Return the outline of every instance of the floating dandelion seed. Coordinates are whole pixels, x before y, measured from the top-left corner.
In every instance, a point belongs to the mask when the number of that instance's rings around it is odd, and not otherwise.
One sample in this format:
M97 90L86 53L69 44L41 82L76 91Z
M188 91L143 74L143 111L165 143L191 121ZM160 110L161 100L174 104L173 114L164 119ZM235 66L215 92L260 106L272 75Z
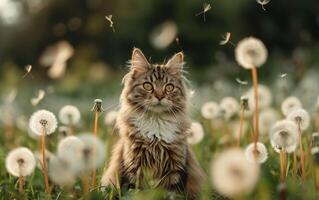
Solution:
M204 103L201 109L201 113L204 118L207 119L213 119L219 116L219 112L220 110L219 105L215 102L212 101Z
M155 27L152 31L149 38L151 44L157 49L164 49L166 48L175 40L178 33L178 29L176 23L172 21L168 21L164 22ZM178 41L179 43L179 38Z
M195 15L196 16L202 15L203 14L204 19L204 23L206 20L206 11L207 13L210 9L211 11L212 6L211 8L211 4L207 3L204 3L203 6L203 10Z
M258 4L260 4L263 10L265 11L266 10L264 6L265 5L269 3L271 1L269 0L256 0Z
M288 116L290 112L294 111L293 110L302 108L302 104L300 100L297 97L291 96L289 97L288 97L283 101L281 105L281 109L282 113L286 116Z
M31 75L32 65L28 65L25 67L26 73L21 77L24 78L29 74L30 74L30 75L33 79L32 73Z
M236 80L235 78L236 82L242 85L248 85L248 82L240 79L241 78L236 78Z
M37 106L40 102L45 96L46 92L44 90L40 89L38 92L37 96L36 97L31 99L31 103L33 106Z
M299 139L298 132L298 128L294 122L287 120L282 120L277 122L271 127L269 135L271 144L275 151L279 153L282 151L289 153L293 153L298 145Z
M238 148L233 148L224 151L217 156L211 163L211 179L214 186L217 191L221 194L227 197L233 198L243 196L252 192L255 187L259 177L259 173L260 169L259 165L255 163L251 163L247 161L244 151Z
M200 142L204 137L204 131L202 125L198 122L193 122L191 125L191 132L187 139L187 142L190 144L196 144Z
M222 42L221 40L219 44L221 45L224 45L228 43L229 43L233 46L236 46L230 41L231 33L230 32L226 32L225 35L220 36L223 38Z
M105 16L105 18L109 23L109 27L112 28L113 32L115 32L114 23L112 20L113 15L112 17L112 15L107 15L109 16Z
M286 73L282 73L278 75L280 79L281 78L286 78L288 74Z
M59 42L53 45L46 48L44 52L41 56L39 61L41 65L47 67L51 67L48 71L48 76L53 79L55 79L59 78L63 76L66 70L67 64L66 65L67 60L71 58L74 53L74 49L69 42L65 41L59 41Z
M34 171L35 167L35 159L33 153L27 148L23 147L19 147L9 152L9 154L7 155L5 163L7 171L14 176L19 177L19 192L23 192L23 177L29 175Z
M106 126L113 126L116 122L116 120L118 115L118 111L112 110L114 111L107 112L104 119L104 122Z
M246 148L245 151L246 158L249 162L256 163L262 163L266 162L266 161L268 157L268 153L266 148L264 144L259 142L257 142L257 146L256 148L257 152L254 152L254 143L249 144Z
M78 108L72 105L65 105L67 106L63 106L59 112L59 118L62 123L68 125L74 125L78 123L79 122L81 118L81 114Z
M223 117L227 120L228 120L232 117L238 112L240 108L239 104L235 98L231 97L224 97L221 101L219 106L220 108L221 113Z

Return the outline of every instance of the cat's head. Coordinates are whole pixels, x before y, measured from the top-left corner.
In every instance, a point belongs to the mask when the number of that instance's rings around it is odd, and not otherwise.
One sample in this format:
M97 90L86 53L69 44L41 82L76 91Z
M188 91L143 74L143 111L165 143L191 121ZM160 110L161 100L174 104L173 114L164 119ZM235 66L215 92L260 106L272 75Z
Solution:
M187 90L183 73L183 65L184 63L183 58L184 56L182 52L175 54L169 61L162 65L156 64L150 64L143 54L141 50L134 48L133 51L130 66L130 70L127 75L123 78L124 88L120 99L125 102L126 106L130 107L135 112L161 113L174 114L185 113L187 102Z

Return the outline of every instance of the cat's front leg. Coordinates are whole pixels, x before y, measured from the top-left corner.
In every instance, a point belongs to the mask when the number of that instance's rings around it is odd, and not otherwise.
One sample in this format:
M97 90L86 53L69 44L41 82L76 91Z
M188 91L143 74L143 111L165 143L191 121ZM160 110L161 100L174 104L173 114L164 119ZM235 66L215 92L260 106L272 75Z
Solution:
M124 147L122 139L121 141L120 139L116 145L115 145L109 165L107 169L103 174L101 181L101 186L104 187L112 186L115 187L120 181L122 175L121 171L123 160L123 149Z

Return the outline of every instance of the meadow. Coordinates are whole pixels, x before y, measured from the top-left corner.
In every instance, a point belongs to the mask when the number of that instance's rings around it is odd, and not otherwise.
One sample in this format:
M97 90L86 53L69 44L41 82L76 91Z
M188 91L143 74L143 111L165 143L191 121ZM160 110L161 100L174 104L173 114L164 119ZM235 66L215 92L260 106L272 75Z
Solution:
M114 145L120 138L116 122L120 105L119 99L123 87L122 78L130 69L129 61L134 46L141 48L150 62L161 62L179 51L183 51L185 56L184 74L188 80L188 114L191 118L191 129L187 139L205 173L198 199L208 200L213 199L259 200L278 199L282 200L319 199L319 71L318 62L319 46L315 36L308 26L295 36L291 30L284 34L277 28L275 10L271 18L263 18L261 13L272 12L282 5L265 0L254 2L245 1L237 5L219 1L199 3L194 1L189 2L181 9L176 8L176 19L163 20L148 13L158 13L157 4L138 1L136 10L131 12L127 3L119 4L117 11L112 3L91 2L86 4L90 9L78 11L88 18L61 14L69 21L53 23L50 17L43 23L40 15L34 14L36 24L47 24L40 28L43 42L39 42L29 34L18 46L11 37L11 45L3 55L0 51L0 136L0 199L56 199L136 199L188 199L184 193L176 193L157 186L152 179L152 170L146 175L142 187L128 190L120 187L119 181L112 187L103 187L100 183L103 171L107 168ZM261 27L242 22L234 28L228 23L240 18L241 8L259 13L255 21L260 20ZM52 8L52 13L58 13L54 3L39 7L31 0L27 5L43 14L41 10ZM18 24L11 15L0 14L1 23ZM300 6L301 10L312 6L309 2L293 4L287 11ZM71 12L73 3L65 3L58 1L59 5ZM152 27L151 31L135 30L141 24ZM143 14L156 21L157 26L153 27ZM109 5L113 5L114 12L105 12ZM298 10L295 19L304 19ZM220 24L227 24L227 30ZM14 31L23 32L28 28ZM182 5L180 1L173 5ZM33 24L29 30L35 30ZM10 35L11 28L5 35ZM0 50L7 48L0 45Z

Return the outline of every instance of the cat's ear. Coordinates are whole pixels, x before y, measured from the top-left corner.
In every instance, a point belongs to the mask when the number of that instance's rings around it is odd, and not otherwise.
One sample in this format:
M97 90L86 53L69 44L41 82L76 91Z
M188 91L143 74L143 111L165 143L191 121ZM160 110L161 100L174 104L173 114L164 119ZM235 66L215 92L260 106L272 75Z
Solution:
M132 53L131 62L131 70L133 70L139 73L145 72L146 70L150 68L150 64L149 63L140 49L136 48L134 48Z
M184 56L183 52L178 52L180 53L176 53L166 64L166 65L164 66L168 68L168 72L173 75L181 75L183 71L184 60Z

